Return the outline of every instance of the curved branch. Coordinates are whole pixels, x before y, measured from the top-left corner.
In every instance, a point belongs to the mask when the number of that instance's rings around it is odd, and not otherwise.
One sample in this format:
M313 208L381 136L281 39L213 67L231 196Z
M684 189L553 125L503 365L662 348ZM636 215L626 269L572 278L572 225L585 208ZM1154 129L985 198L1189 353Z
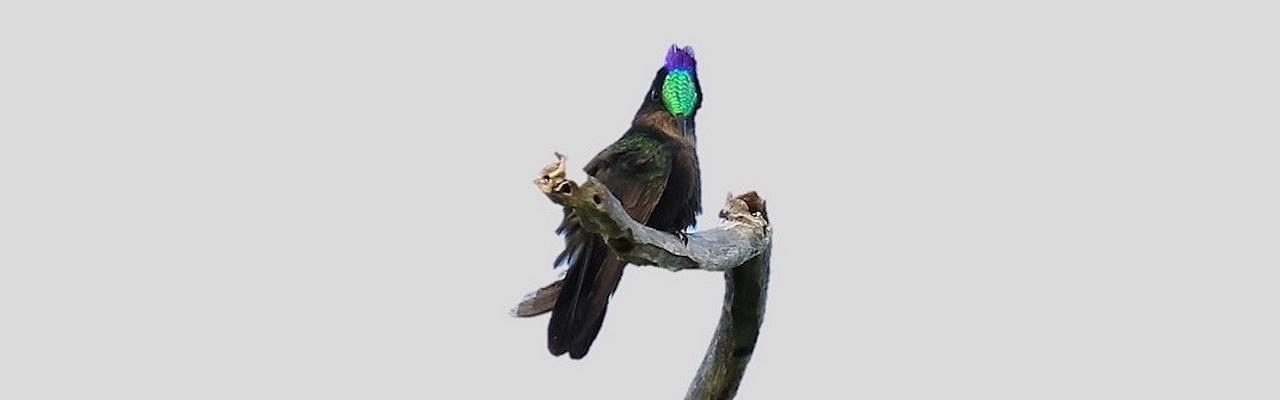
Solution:
M755 347L764 313L769 275L772 228L769 223L765 201L754 192L729 197L719 215L723 222L715 228L687 235L687 243L671 233L656 230L632 219L621 204L603 184L591 177L581 185L565 178L565 158L557 152L557 161L545 167L534 182L552 201L572 211L583 228L604 237L621 259L636 265L654 265L670 270L698 269L725 272L726 290L721 318L703 361L686 395L686 399L733 399ZM550 311L560 287L558 281L528 295L511 313L518 317L531 317Z
M621 204L603 184L591 177L581 185L565 178L564 157L557 153L557 161L545 167L534 183L554 202L571 210L583 228L604 237L621 259L635 265L652 265L671 270L698 269L717 271L726 271L739 266L764 252L770 245L772 230L768 222L763 200L753 192L728 198L725 207L719 212L723 223L713 229L687 234L687 244L673 234L654 229L632 219Z
M700 367L686 395L686 400L719 399L732 399L735 395L754 350L764 315L770 269L770 251L767 247L764 253L725 273L726 289L722 314L711 343Z

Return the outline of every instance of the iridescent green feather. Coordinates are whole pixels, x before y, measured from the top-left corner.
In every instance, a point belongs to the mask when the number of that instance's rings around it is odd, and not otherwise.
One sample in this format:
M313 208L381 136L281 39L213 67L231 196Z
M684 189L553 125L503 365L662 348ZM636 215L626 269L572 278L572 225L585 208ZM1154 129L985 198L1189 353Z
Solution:
M669 111L676 116L682 116L687 115L693 111L697 101L697 93L691 73L686 70L677 70L670 70L663 83L662 92L663 99Z
M625 135L601 153L633 153L634 155L628 158L639 162L645 167L631 172L637 173L646 179L656 178L665 173L667 164L671 161L668 152L663 151L661 142L647 135Z

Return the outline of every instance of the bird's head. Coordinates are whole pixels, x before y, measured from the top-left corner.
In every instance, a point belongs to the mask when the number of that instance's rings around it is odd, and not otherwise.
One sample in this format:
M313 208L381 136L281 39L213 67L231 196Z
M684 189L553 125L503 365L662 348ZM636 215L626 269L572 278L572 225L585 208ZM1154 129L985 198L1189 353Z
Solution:
M664 66L658 70L640 113L650 113L659 112L665 114L657 117L672 120L681 136L693 134L693 119L701 105L703 98L697 75L697 63L691 46L679 47L673 44L667 52Z

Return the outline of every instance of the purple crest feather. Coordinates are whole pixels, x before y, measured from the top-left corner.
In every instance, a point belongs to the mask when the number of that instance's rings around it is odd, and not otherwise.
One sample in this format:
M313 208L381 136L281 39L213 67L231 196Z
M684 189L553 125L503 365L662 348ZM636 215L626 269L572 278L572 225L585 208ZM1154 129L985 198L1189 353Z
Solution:
M669 70L678 69L691 71L695 71L696 67L696 60L695 60L692 46L686 46L681 48L674 44L670 48L666 56L666 62L665 67Z

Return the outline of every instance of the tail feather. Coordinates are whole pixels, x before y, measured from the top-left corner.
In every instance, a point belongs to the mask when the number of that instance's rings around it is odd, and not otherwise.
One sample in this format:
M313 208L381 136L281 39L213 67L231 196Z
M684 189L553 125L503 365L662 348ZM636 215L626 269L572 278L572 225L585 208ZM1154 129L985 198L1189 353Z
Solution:
M585 357L602 327L604 316L607 311L607 302L604 308L600 311L600 315L595 319L595 323L589 326L581 333L586 336L579 337L576 342L572 343L569 349L569 354L571 359L581 359Z
M526 295L510 312L513 317L526 318L534 317L551 311L559 295L563 281L558 280L552 283Z
M561 355L567 352L575 360L585 356L600 331L610 296L616 289L626 263L617 259L598 236L587 234L582 243L572 249L574 254L566 255L569 266L548 325L548 348L553 355Z

